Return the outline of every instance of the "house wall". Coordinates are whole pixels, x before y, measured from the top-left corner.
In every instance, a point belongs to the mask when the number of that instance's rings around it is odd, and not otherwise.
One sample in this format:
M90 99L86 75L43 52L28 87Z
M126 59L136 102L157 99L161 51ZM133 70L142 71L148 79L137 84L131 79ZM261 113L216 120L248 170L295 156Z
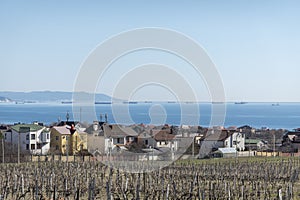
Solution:
M113 144L113 145L117 145L117 144L121 145L125 145L125 141L126 141L124 137L120 137L118 138L112 138Z
M61 154L66 155L67 153L67 148L68 150L68 154L71 155L72 153L72 148L70 134L62 134L55 129L53 128L51 131L51 136L50 149L52 153L57 154Z
M137 137L130 136L126 136L125 139L125 141L126 139L125 144L135 142L137 142Z
M118 145L125 145L126 143L126 137L120 137L116 138L105 138L104 142L105 146L105 153L109 153L109 148L113 149Z
M106 138L104 139L105 149L105 153L109 153L109 148L112 148L113 145L112 140L111 138Z
M145 145L149 147L151 146L152 147L157 147L157 142L151 137L149 138L138 138L138 143L141 144Z
M171 141L157 141L156 143L156 147L161 148L170 148L170 150L173 146L173 150L176 151L177 151L178 147L178 142L175 140Z
M44 129L43 129L36 131L32 131L21 133L20 134L20 151L24 153L26 152L30 152L32 154L43 154L43 155L47 154L50 148L50 136L51 138L50 132L43 132ZM12 129L11 132L7 132L5 141L12 144L18 145L19 141L19 133L16 131Z
M60 154L61 154L62 147L61 140L60 136L61 136L59 132L55 129L53 129L55 128L51 129L51 133L50 148L51 153Z
M72 142L72 138L70 134L66 135L61 135L61 145L62 143L61 151L63 155L69 154L70 155L74 154L73 153Z
M72 136L72 144L73 154L81 153L79 152L85 150L87 150L88 149L87 144L87 134L85 133L79 133L76 131Z

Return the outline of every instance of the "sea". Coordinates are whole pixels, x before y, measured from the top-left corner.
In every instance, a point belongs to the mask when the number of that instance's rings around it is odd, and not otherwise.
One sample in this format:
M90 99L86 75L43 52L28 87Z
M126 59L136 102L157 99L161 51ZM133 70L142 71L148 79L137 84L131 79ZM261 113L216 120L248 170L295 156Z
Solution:
M120 116L125 115L119 110L124 110L123 108L128 111L129 121L124 121L124 123L141 124L149 124L192 125L198 125L208 127L212 125L211 122L213 116L212 109L214 104L210 103L186 103L185 107L190 108L182 112L182 103L170 102L160 103L149 102L145 103L121 104L118 105L112 104L94 104L96 120L105 120L105 114L109 123L120 123ZM226 127L233 126L237 127L247 125L257 128L262 128L279 129L279 128L291 130L300 127L300 103L240 103L225 103L224 120L221 124L213 124ZM8 103L0 103L0 124L29 123L37 121L49 125L58 121L65 121L68 112L71 120L74 120L72 104L63 104L59 102L53 103L26 103L22 104ZM195 107L199 109L199 112L195 114ZM79 111L84 112L84 107ZM181 118L185 118L184 122Z

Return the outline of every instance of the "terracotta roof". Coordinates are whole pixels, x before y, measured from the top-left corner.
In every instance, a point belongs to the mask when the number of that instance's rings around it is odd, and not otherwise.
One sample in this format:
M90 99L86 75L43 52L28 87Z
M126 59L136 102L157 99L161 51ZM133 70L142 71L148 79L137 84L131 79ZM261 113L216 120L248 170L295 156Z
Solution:
M163 130L159 131L156 135L155 133L154 139L157 141L169 141L174 139L175 137L175 135L174 134L170 134L169 131Z

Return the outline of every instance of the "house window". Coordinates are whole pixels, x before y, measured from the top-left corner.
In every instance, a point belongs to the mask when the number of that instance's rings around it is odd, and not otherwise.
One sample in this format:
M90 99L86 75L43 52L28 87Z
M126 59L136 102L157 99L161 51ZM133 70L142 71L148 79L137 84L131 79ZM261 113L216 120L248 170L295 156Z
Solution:
M238 143L235 141L233 141L233 145L236 145Z
M26 134L26 140L29 140L29 134Z
M167 141L165 141L165 145L167 145Z
M37 144L37 149L41 149L42 145L41 147L41 144Z
M31 134L31 140L35 140L35 134Z
M29 144L26 144L26 150L29 150Z
M148 140L145 140L145 145L148 145Z
M225 146L229 145L228 144L228 141L225 141Z
M117 138L117 143L120 143L120 138Z
M57 142L59 140L59 136L58 136L55 137Z
M68 136L64 137L67 139L65 140L68 140Z
M35 150L35 144L31 144L31 150Z
M59 146L57 144L55 148L57 151L59 148Z
M47 139L49 139L49 133L46 134Z

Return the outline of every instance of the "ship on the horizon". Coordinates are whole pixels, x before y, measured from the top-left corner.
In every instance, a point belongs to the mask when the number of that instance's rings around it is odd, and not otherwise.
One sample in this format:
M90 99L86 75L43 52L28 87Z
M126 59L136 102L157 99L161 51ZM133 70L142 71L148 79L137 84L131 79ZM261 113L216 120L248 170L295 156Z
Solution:
M137 101L123 101L123 104L137 104L139 102Z
M248 102L244 102L243 101L239 102L235 102L235 104L246 104Z
M112 102L108 101L96 101L95 104L112 104Z
M279 103L273 103L272 106L279 106Z
M74 102L72 101L61 101L62 104L72 104Z

